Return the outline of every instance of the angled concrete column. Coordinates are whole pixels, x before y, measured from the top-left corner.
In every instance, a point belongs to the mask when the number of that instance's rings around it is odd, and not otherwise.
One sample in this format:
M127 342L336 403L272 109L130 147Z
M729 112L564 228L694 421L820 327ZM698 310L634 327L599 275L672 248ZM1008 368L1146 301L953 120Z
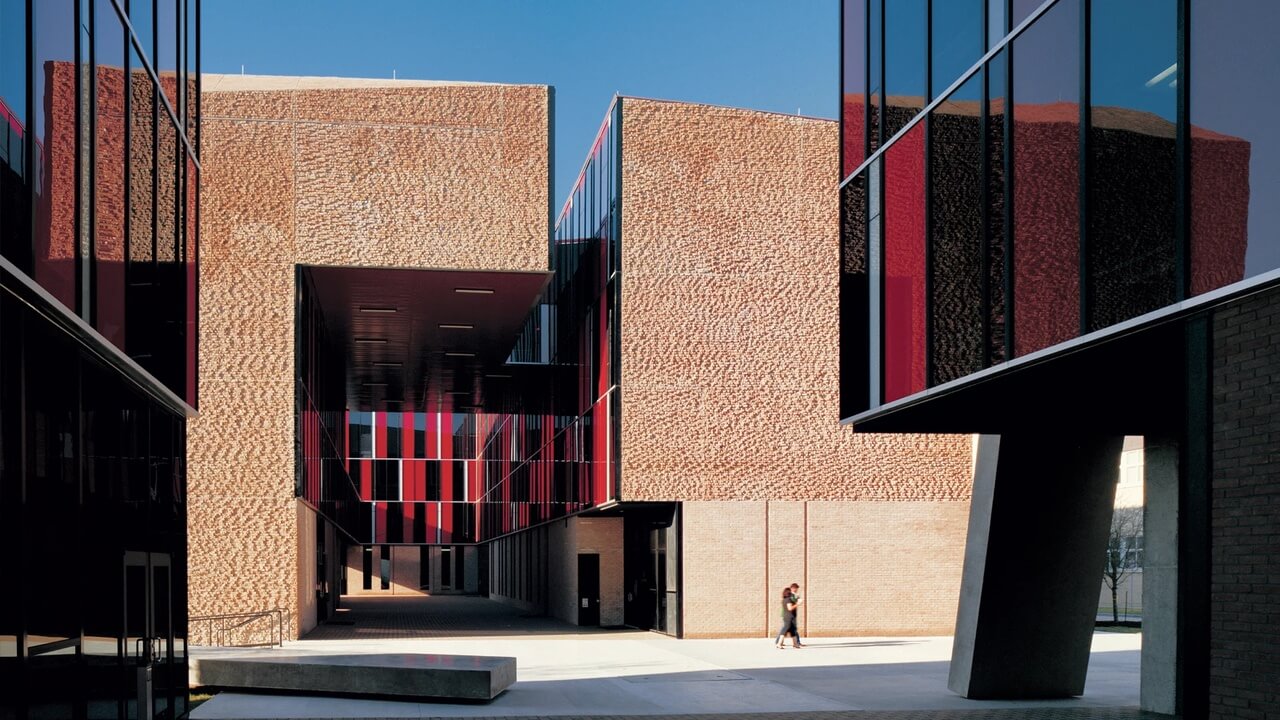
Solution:
M958 616L948 685L952 691L969 698L1032 698L1076 696L1083 693L1123 437L1007 435L979 437L975 460L975 478Z
M1178 705L1178 570L1179 448L1175 440L1148 438L1144 442L1144 537L1143 602L1140 701L1141 709L1166 714L1176 714Z

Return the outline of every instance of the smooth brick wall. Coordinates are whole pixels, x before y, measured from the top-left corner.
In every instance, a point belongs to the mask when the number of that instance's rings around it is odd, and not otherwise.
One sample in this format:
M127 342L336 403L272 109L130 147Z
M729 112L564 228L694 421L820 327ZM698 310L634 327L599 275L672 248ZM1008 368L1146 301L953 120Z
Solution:
M707 501L683 503L681 511L681 558L683 574L682 597L682 631L685 638L720 637L760 637L777 630L779 610L769 614L765 611L764 596L768 593L765 525L768 511L764 501Z
M1213 315L1212 567L1210 645L1210 702L1212 718L1280 718L1280 450L1280 291L1273 290L1233 303Z
M203 79L202 122L200 417L188 424L190 609L192 616L282 608L288 615L286 634L295 637L308 629L314 585L302 582L306 563L294 493L294 288L296 264L545 271L547 254L550 93L548 87L480 84L206 75Z
M782 587L798 581L805 599L800 612L801 636L949 635L954 631L969 510L967 502L783 501L710 501L683 503L684 637L773 637L779 625Z

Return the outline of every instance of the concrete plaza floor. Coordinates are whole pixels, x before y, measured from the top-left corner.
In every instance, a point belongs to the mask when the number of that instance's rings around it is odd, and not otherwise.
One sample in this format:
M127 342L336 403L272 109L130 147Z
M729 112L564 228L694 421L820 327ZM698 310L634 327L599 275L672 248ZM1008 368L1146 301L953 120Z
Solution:
M1137 718L1140 634L1096 633L1084 697L1066 700L1006 702L964 700L946 689L951 638L812 638L805 649L776 650L770 639L680 640L644 631L580 629L548 618L525 618L511 608L481 598L350 598L346 602L348 610L301 641L288 643L284 651L192 648L193 658L239 653L338 654L407 652L515 656L518 664L518 682L489 704L412 703L340 698L220 693L191 713L194 720L261 718L370 718L657 716L780 713L828 718Z

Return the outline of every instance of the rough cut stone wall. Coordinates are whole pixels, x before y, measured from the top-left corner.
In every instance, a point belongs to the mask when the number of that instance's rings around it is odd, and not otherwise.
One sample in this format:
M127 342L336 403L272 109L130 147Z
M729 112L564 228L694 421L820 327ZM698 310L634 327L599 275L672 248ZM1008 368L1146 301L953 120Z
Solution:
M1212 538L1210 628L1210 718L1249 718L1280 717L1280 606L1280 432L1280 290L1273 290L1232 304L1214 314L1213 335Z
M858 435L838 425L838 330L837 123L829 121L708 106L625 98L622 111L623 182L621 350L622 424L622 500L817 500L968 501L971 488L971 448L968 436Z
M317 264L465 269L545 270L547 250L550 93L546 86L524 86L207 75L203 77L201 255L200 417L189 425L190 612L193 616L281 608L289 614L285 634L304 632L298 617L299 599L315 589L299 586L293 456L295 264Z

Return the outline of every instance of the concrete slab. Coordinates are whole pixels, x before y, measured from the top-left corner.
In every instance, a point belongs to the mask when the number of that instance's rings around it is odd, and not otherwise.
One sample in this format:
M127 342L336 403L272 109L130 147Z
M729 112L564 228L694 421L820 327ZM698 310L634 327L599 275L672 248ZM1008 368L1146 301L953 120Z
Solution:
M513 657L414 653L309 654L291 654L266 651L252 655L194 656L190 662L190 678L193 686L207 686L225 689L307 694L316 693L360 697L477 701L490 701L516 681L516 661Z

